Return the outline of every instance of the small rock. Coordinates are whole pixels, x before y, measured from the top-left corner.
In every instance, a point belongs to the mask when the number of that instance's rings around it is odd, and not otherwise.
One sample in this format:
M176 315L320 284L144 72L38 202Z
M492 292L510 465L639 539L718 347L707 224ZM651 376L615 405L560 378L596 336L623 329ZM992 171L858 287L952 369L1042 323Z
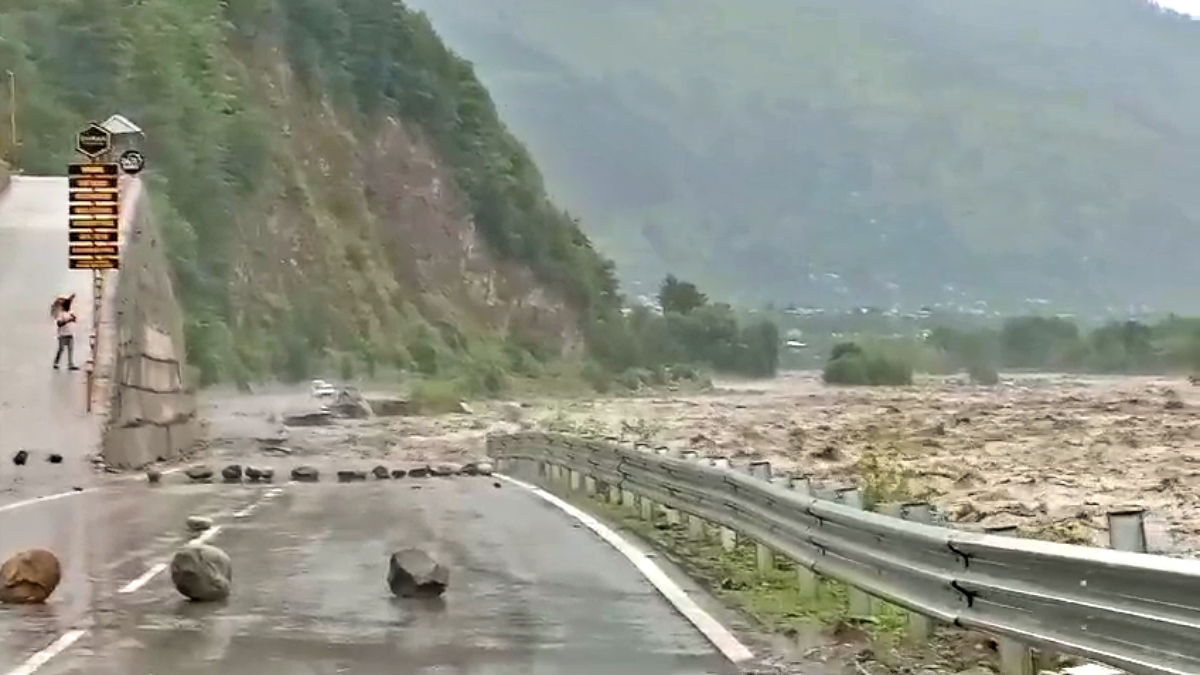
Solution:
M225 483L237 483L241 482L243 474L243 470L241 466L236 464L225 466L221 471L222 477Z
M262 471L255 467L247 467L245 470L245 477L249 482L256 483L262 478Z
M494 464L487 461L482 461L476 464L476 474L483 476L491 476L494 472Z
M431 469L428 467L417 467L419 468L414 468L408 471L408 476L414 478L421 478L428 477L431 473Z
M1182 400L1173 398L1166 401L1164 405L1165 409L1170 410L1176 410L1185 408L1185 404Z
M51 453L47 458L47 462L54 464L61 464L64 458L61 454L55 453Z
M24 450L19 450L13 457L13 463L18 466L24 466L28 460L29 455L28 451Z
M460 472L460 467L454 464L448 463L440 463L432 468L430 472L432 476L444 477L456 475Z
M496 488L501 488L501 482L497 481L494 481L493 483L493 487Z
M381 480L385 480L390 478L390 472L386 467L382 466L376 466L372 471L375 478Z
M436 597L442 595L449 581L449 570L420 549L406 549L394 553L390 556L387 583L394 596L405 598L421 598Z
M260 469L260 478L261 482L268 483L273 482L274 474L274 469L269 468Z
M474 414L474 410L469 404L464 401L460 401L457 405L457 412L461 414Z
M403 478L407 475L407 471L403 469L395 469L391 471L391 475L393 479L399 479Z
M146 475L148 483L152 484L156 484L160 483L162 477L162 473L159 469L151 468L146 470Z
M177 590L183 595L194 601L207 602L219 601L227 598L231 590L232 572L231 561L227 554L219 548L206 544L188 544L175 553L170 565L171 579Z
M192 482L201 483L211 482L214 472L210 467L203 465L197 465L188 468L184 473Z
M365 481L367 476L366 472L362 471L348 470L339 470L337 473L338 482L343 483L362 481Z
M319 472L316 468L309 466L302 466L293 469L291 473L292 480L300 482L317 482L319 479Z
M16 554L0 565L0 603L21 604L40 604L50 597L61 581L61 566L55 554L43 549L33 549Z
M189 531L194 532L202 532L208 530L214 525L210 518L202 516L197 516L193 515L188 517L186 520L186 526Z

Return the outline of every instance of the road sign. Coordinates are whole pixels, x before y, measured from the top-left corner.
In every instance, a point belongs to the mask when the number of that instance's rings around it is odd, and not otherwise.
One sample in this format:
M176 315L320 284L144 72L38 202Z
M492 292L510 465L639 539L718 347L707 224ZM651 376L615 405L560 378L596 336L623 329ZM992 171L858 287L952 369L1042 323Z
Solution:
M120 171L118 164L112 163L73 164L68 167L69 221L69 269L90 269L94 270L119 269L120 263L119 237L120 215L119 189Z
M112 134L98 123L91 123L77 135L77 151L90 158L96 158L112 149Z
M145 161L144 156L137 150L131 149L124 152L120 157L118 161L119 166L126 174L135 175L141 172L145 165Z

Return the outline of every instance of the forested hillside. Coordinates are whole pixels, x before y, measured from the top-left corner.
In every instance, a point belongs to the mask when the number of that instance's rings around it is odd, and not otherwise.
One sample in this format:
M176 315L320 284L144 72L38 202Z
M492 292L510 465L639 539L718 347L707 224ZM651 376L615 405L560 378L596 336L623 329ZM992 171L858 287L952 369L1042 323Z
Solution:
M206 382L282 377L293 380L331 371L347 378L383 367L451 381L472 393L498 393L510 374L536 375L547 362L592 356L594 382L632 368L664 369L674 362L704 362L716 368L766 374L774 372L774 342L757 349L759 332L739 326L728 307L712 307L700 342L687 344L689 325L661 317L636 325L625 318L611 262L598 254L573 218L547 200L539 171L519 141L507 131L471 64L448 51L424 16L388 0L8 0L0 10L0 69L16 74L20 146L0 148L26 173L61 174L72 156L74 134L85 123L119 111L145 128L151 187L185 305L189 358ZM638 337L658 326L668 336L667 343ZM5 119L14 101L5 96Z
M1079 311L1133 303L1186 311L1200 310L1191 272L1200 247L1200 24L1133 0L894 0L645 0L638 2L523 0L418 0L451 45L476 62L503 113L546 169L551 191L585 216L582 222L627 280L654 280L663 267L703 283L729 298L834 305L987 301L1004 309L1020 309L1026 298L1042 298Z

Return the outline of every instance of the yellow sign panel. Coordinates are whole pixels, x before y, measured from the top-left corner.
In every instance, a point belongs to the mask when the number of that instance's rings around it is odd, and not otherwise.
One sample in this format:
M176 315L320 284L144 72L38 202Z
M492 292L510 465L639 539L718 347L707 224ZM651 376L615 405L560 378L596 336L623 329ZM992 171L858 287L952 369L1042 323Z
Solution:
M113 163L71 164L68 168L69 269L118 270L120 257L119 240L120 213L119 192L119 166Z

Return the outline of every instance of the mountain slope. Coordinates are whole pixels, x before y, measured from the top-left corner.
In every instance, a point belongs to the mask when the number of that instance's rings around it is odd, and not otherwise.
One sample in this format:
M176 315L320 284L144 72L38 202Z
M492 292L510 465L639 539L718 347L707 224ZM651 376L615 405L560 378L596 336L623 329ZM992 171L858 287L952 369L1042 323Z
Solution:
M189 356L207 382L284 376L295 380L333 367L346 374L390 366L437 376L461 376L477 389L495 391L504 372L528 370L538 359L579 353L589 317L615 312L619 303L610 263L597 254L573 220L546 200L538 169L500 120L468 63L448 52L423 17L396 3L373 0L139 0L13 0L0 9L0 69L17 73L22 134L15 161L26 173L61 173L72 158L73 135L86 121L121 112L146 128L149 174L187 312Z
M450 44L473 60L504 114L547 171L550 190L583 214L590 233L631 281L648 280L664 267L739 299L849 304L983 300L1012 309L1028 298L1047 298L1077 310L1142 302L1188 311L1200 309L1188 272L1200 248L1200 84L1200 25L1133 0L985 1L965 3L948 0L747 0L738 4L715 0L553 3L548 0L416 0Z

